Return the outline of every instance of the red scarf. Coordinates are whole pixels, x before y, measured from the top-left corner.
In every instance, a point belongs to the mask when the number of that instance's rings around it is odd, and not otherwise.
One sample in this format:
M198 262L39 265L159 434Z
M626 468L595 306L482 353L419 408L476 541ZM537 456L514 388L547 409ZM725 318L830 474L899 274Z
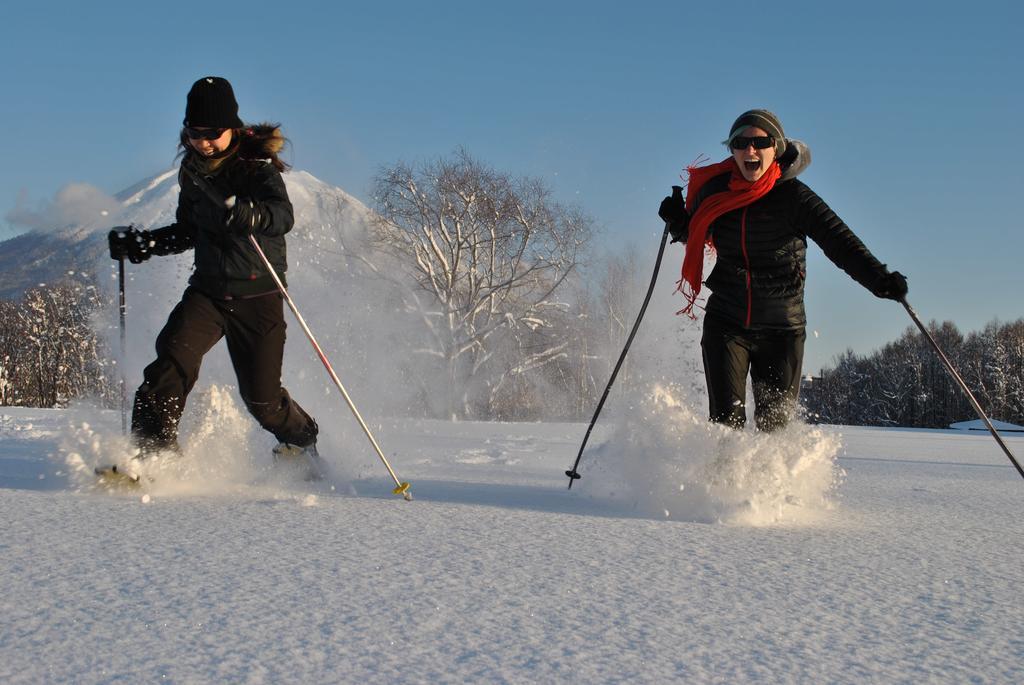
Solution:
M690 219L688 236L678 289L688 301L687 307L679 311L695 319L692 310L702 286L704 251L705 244L713 248L712 241L707 238L708 229L717 218L730 211L749 205L767 194L782 175L776 160L757 181L751 182L745 179L733 157L729 157L721 162L703 167L687 166L688 180L686 207L692 207L702 186L710 179L726 172L731 172L727 191L716 193L703 200L696 212Z

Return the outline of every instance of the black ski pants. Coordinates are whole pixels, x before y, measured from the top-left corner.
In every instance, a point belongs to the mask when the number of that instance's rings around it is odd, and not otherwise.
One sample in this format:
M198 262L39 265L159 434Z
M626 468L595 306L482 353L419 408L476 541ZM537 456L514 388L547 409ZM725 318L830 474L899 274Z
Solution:
M283 312L283 298L277 293L248 298L224 300L209 297L190 286L156 339L157 358L144 369L144 380L135 395L132 419L132 434L143 449L176 449L178 425L187 397L197 380L203 357L221 338L225 338L243 401L254 418L280 441L302 446L315 442L318 430L316 422L293 400L280 383L286 327Z
M703 330L702 343L703 361L708 390L711 421L742 428L746 421L746 380L749 373L752 382L755 423L759 430L770 431L778 429L786 425L794 413L799 391L804 345L806 338L806 330L780 331L749 330L706 316Z

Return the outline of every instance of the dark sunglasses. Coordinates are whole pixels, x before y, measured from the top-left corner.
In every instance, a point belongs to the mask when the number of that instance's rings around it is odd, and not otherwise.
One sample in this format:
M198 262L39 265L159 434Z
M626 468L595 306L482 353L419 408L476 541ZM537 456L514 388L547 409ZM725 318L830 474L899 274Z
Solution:
M751 137L745 136L737 136L731 140L730 145L732 149L739 150L744 150L752 144L754 148L759 150L773 147L775 142L773 138L769 136L755 136Z
M215 140L221 137L227 129L223 128L201 128L187 127L184 132L189 139L198 140Z

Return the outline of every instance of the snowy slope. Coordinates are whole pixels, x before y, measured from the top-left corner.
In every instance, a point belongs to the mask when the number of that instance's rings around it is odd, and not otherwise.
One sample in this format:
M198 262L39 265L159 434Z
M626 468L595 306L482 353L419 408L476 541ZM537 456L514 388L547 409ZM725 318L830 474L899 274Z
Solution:
M116 449L119 418L82 407L68 411L4 409L0 424L0 675L1 682L338 682L365 683L512 682L1016 683L1024 679L1024 609L1016 596L1024 573L1024 483L1004 461L990 437L959 432L795 427L784 439L742 434L727 438L697 424L671 393L658 389L634 409L602 423L580 468L585 478L569 493L564 475L584 430L582 425L385 421L374 426L401 476L412 481L415 502L391 496L384 471L357 439L328 455L337 473L328 487L268 480L264 446L227 394L214 388L194 402L184 431L210 468L140 491L104 494L88 488L73 466ZM1011 449L1024 454L1024 438L1010 437ZM219 442L205 428L216 423Z

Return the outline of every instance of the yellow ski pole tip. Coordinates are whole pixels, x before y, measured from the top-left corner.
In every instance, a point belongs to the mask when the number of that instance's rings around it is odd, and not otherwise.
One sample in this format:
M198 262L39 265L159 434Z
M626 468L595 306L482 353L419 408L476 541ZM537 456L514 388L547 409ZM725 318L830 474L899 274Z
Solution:
M411 501L412 499L411 493L408 492L410 487L410 482L404 482L393 489L393 493L402 495L407 501Z

